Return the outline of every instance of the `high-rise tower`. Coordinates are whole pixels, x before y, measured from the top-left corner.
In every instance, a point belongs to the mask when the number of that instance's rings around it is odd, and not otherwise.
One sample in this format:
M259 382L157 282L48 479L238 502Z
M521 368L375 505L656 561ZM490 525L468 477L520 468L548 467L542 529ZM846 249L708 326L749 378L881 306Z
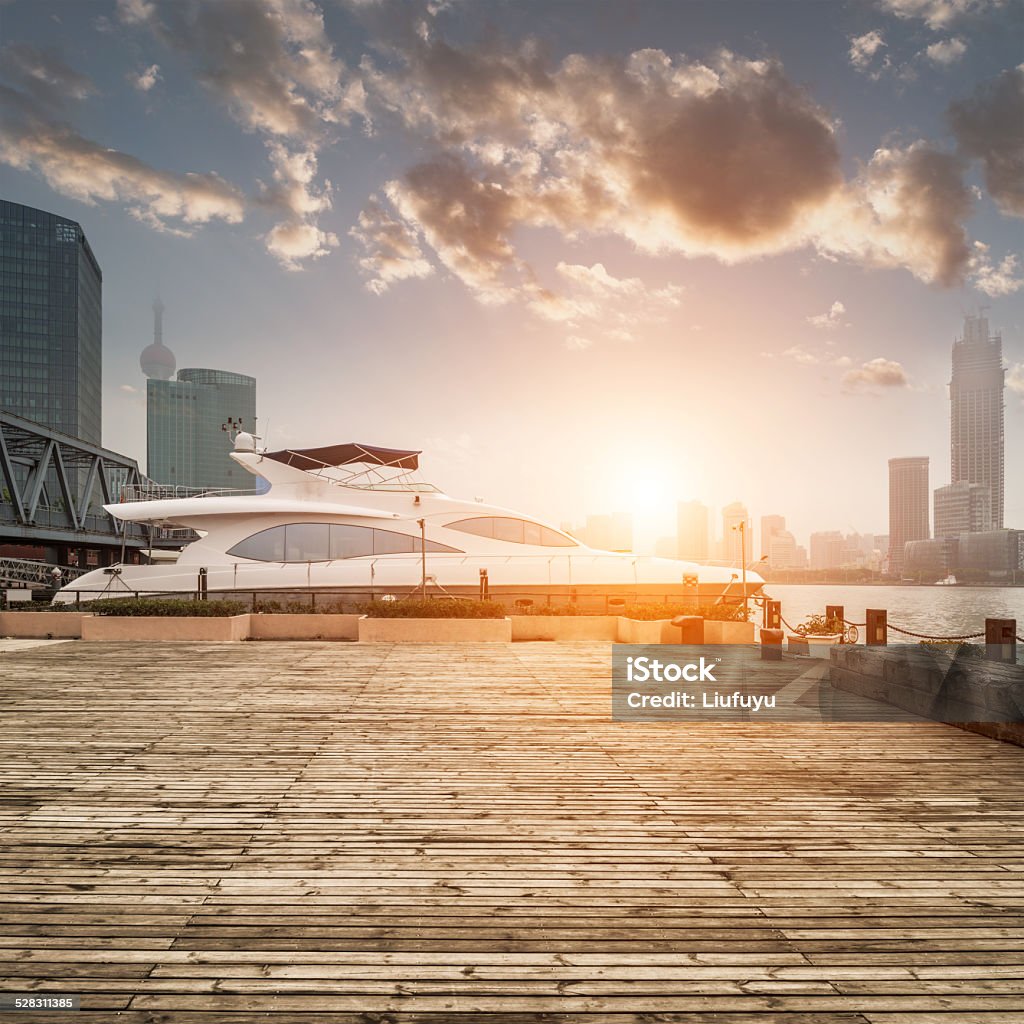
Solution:
M965 317L963 338L954 343L952 351L952 375L950 383L951 419L951 482L980 484L990 489L993 526L998 529L1003 528L1004 506L1004 377L1001 335L990 335L987 317L980 315Z
M0 199L0 254L2 261L0 288L0 404L5 410L96 445L101 444L102 401L101 380L102 363L101 270L78 222L36 209Z
M889 459L889 572L893 575L900 575L903 569L906 542L929 539L929 457L906 457Z
M154 322L154 338L153 343L144 349L140 357L140 366L147 379L168 380L173 377L176 365L176 361L173 352L163 344L163 315L165 308L160 298L156 297L153 304Z

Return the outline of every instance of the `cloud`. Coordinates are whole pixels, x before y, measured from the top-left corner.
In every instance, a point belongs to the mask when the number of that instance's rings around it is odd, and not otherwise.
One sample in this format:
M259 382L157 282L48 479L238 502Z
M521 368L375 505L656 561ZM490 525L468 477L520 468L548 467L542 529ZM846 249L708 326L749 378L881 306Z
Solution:
M850 38L849 59L852 66L859 71L865 72L870 68L876 56L887 45L879 31L872 30L859 36Z
M951 286L963 281L971 255L964 224L972 209L972 195L963 179L963 160L922 140L902 146L895 144L879 148L861 172L821 214L815 231L818 247L828 254L851 257L879 267L905 267L923 282Z
M960 60L968 47L962 38L954 37L949 39L936 42L928 46L924 52L926 56L932 63L943 66L948 66Z
M303 262L324 255L338 244L337 236L319 226L321 216L332 208L330 183L316 184L317 158L331 126L341 124L359 111L362 100L362 85L351 76L326 35L322 11L312 0L223 0L210 4L188 4L150 0L120 0L118 12L122 22L148 29L167 46L182 53L195 65L197 80L221 102L240 126L263 137L272 169L273 184L264 189L263 204L280 209L284 218L265 235L267 250L289 270L299 269Z
M162 77L160 71L159 65L154 63L141 71L137 73L129 75L129 80L136 89L143 92L149 92Z
M593 346L592 340L578 335L568 335L565 340L565 347L571 351L583 351Z
M1013 216L1024 217L1024 65L1003 72L980 86L969 99L950 105L948 117L962 153L967 157L981 161L988 191L1003 212Z
M793 346L783 351L782 355L792 359L802 365L815 365L821 362L821 357L817 354L809 351L799 346Z
M139 389L133 385L127 384L123 384L119 386L119 391L128 394L139 394Z
M69 67L55 51L42 50L26 44L16 43L5 46L0 52L0 67L5 77L34 99L54 107L60 107L68 100L80 101L96 93L96 87L88 76Z
M842 184L830 117L772 61L745 61L723 52L711 66L675 60L653 49L619 59L573 56L551 67L530 42L515 50L461 48L418 38L399 54L400 69L384 72L368 64L366 83L371 109L383 110L443 149L440 155L414 167L386 189L397 214L433 248L439 260L485 301L502 301L531 278L531 270L518 259L512 235L522 227L551 227L570 238L586 232L619 235L646 252L712 255L727 261L789 248L801 238L805 215Z
M852 391L868 388L905 388L909 386L909 381L903 366L898 362L879 357L864 363L858 368L849 370L842 378L843 387Z
M359 216L357 225L348 232L361 246L364 254L357 262L367 276L367 289L376 294L382 294L394 283L401 280L426 278L434 273L434 268L426 258L413 230L402 220L388 212L376 197L372 197Z
M1006 0L879 0L879 5L882 9L903 19L920 19L930 28L937 31L947 27L952 22L964 16L983 13L1003 6Z
M843 303L837 300L831 306L829 310L825 313L806 317L807 322L813 326L820 329L833 329L841 325L846 311Z
M976 241L974 245L974 253L970 261L970 276L974 287L991 297L998 297L1011 294L1024 287L1024 278L1020 274L1020 266L1019 257L1015 254L1008 254L997 264L993 264L989 255L989 245Z
M134 217L152 226L181 233L189 227L217 220L238 224L243 218L246 204L240 191L215 173L175 173L158 170L132 155L103 146L77 133L69 124L50 118L34 101L19 92L0 85L0 162L18 170L38 172L56 192L92 205L101 200L123 202Z
M971 209L971 193L963 183L965 160L924 141L882 145L853 180L843 180L832 117L773 60L746 60L724 50L704 63L650 49L619 56L572 55L554 63L535 41L455 45L437 37L429 18L405 27L362 64L367 109L377 125L395 120L435 154L388 183L379 202L412 235L427 259L440 263L485 303L499 303L533 295L533 303L559 308L538 283L539 271L522 257L521 235L542 228L573 242L588 236L618 237L645 254L707 256L729 263L810 246L827 259L845 258L876 267L903 267L924 282L951 285L963 280L970 251L963 224ZM877 54L884 42L862 39L859 52Z
M1010 392L1024 399L1024 363L1011 364L1007 372L1006 381L1006 386Z

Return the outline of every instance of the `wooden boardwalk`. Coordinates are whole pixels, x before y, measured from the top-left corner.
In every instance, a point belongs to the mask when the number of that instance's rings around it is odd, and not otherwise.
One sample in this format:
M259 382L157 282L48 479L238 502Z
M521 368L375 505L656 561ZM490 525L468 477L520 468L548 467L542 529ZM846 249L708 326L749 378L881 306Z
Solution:
M0 652L0 961L0 987L7 992L79 993L82 1013L0 1014L3 1020L239 1024L329 1021L387 1024L713 1022L717 1024L943 1024L1024 1022L1024 750L939 724L620 724L608 720L609 649L601 644L402 646L339 644L71 644Z

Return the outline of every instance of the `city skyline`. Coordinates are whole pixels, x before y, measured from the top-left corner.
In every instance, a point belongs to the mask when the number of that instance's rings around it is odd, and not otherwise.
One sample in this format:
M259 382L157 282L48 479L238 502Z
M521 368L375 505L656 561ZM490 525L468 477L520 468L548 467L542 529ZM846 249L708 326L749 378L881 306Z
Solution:
M676 501L699 498L715 511L739 499L753 517L781 513L797 538L832 529L881 534L887 529L884 466L889 457L928 455L936 484L949 477L947 355L965 314L987 306L1009 367L1005 427L1009 451L1024 438L1024 294L1020 289L1020 200L997 172L1019 160L1021 14L1014 4L977 3L940 21L896 0L825 5L612 5L584 20L573 5L514 5L491 10L278 2L188 7L155 3L9 4L3 7L0 195L81 222L104 271L104 443L144 462L145 386L137 361L150 336L150 302L158 287L166 307L165 334L181 365L238 371L261 381L260 424L273 447L351 440L424 448L424 475L456 494L479 494L556 522L628 511L644 544L675 531ZM662 126L666 141L698 131L708 160L766 126L758 119L770 98L779 117L770 157L793 191L763 192L764 169L738 146L736 180L719 184L741 221L693 200L705 179L684 148L660 153L650 137L611 138L590 105L595 94L610 95L620 121ZM1005 524L1024 524L1024 481L1006 474ZM603 183L583 212L585 171ZM233 39L260 64L261 75L228 44ZM934 206L914 183L933 182Z

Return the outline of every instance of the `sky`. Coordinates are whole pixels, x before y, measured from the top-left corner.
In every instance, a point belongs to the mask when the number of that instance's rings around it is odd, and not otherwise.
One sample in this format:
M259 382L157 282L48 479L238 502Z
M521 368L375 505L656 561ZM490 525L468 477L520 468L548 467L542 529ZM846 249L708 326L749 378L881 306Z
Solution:
M631 512L641 546L673 531L675 501L698 498L715 509L741 499L754 515L781 513L801 543L813 529L887 533L887 459L928 454L933 488L949 482L949 352L967 314L983 311L1002 336L1006 365L1007 526L1024 521L1024 166L1024 5L1016 0L637 0L513 2L349 0L74 0L0 0L0 196L79 220L104 271L104 444L145 462L145 386L137 356L152 339L152 301L158 290L165 305L164 338L181 366L209 366L255 375L260 433L272 449L351 441L423 449L423 476L452 493L510 506L557 524L602 512Z

